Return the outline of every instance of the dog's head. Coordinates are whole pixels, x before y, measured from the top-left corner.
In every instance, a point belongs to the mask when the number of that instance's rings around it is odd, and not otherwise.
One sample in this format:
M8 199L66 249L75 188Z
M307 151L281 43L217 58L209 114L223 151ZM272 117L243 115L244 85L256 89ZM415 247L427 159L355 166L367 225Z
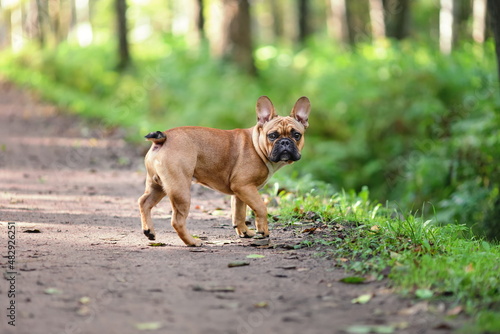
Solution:
M272 163L278 163L289 164L301 159L301 153L304 143L304 136L305 130L308 126L308 121L310 110L310 100L306 97L301 97L295 104L289 116L283 117L277 115L272 103L268 97L262 96L257 100L256 110L258 122L256 126L258 133L258 144L260 149Z

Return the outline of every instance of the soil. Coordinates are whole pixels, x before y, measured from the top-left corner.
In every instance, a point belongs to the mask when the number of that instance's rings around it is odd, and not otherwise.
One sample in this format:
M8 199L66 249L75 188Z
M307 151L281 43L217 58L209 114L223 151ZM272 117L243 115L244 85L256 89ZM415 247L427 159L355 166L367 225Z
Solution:
M170 205L166 199L153 210L158 242L164 247L153 247L141 231L137 200L142 195L145 176L142 158L150 143L133 146L124 141L125 131L82 120L45 103L7 83L0 85L0 201L1 265L5 280L0 280L0 333L7 333L218 333L352 333L383 332L410 333L447 333L459 325L444 319L447 306L405 299L390 288L390 281L385 280L356 285L344 284L338 280L349 275L328 259L317 255L316 249L285 247L299 243L302 236L290 229L275 225L271 232L271 247L254 247L251 240L238 238L230 226L229 197L193 185L193 201L188 223L190 232L204 238L204 247L186 248L169 225ZM15 259L8 257L8 237L15 238ZM352 303L353 299L367 294L372 298L364 304ZM15 328L8 316L12 300L15 304ZM232 267L227 264L244 261L249 265ZM15 233L8 234L8 226L15 226ZM254 253L264 257L246 258Z

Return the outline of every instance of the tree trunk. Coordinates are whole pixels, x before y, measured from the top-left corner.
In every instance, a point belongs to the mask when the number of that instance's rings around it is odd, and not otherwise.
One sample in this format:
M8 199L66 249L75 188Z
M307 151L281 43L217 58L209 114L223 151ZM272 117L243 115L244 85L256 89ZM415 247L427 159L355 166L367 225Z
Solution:
M252 40L251 28L250 5L248 0L223 0L224 10L224 14L220 49L222 52L222 57L231 60L247 73L251 75L256 75L257 73L254 62Z
M44 48L46 43L45 26L45 18L47 14L47 11L46 2L42 0L36 0L37 8L37 12L38 34L38 41L40 48Z
M497 59L497 65L499 77L500 80L500 1L496 0L487 0L487 8L491 22L491 26L495 41L495 47Z
M205 24L204 9L204 5L203 0L197 0L197 13L196 24L200 38L203 39L205 38Z
M2 19L0 23L0 48L2 49L11 46L11 13L9 9L3 9L1 3L0 4L0 18Z
M384 9L382 0L369 0L370 12L370 18L372 31L372 35L374 40L378 40L382 39L386 37L386 33L384 15Z
M444 54L450 54L452 49L453 41L454 10L454 0L440 0L439 28L439 41L440 51Z
M351 39L349 31L349 27L348 23L347 12L346 0L330 0L331 15L329 21L329 29L335 40L343 44L349 44Z
M472 34L473 40L478 43L483 43L485 39L486 23L486 0L473 0L473 13Z
M388 37L394 38L398 40L401 40L407 37L409 33L410 11L410 4L409 0L384 0L384 6L386 25L386 33Z
M298 0L298 25L299 29L298 34L298 39L299 43L304 43L309 35L310 31L308 23L309 11L308 0Z
M279 0L270 0L271 11L273 20L272 24L274 36L276 40L281 40L284 36L283 11L280 5Z
M129 50L128 37L127 24L126 15L127 7L126 0L115 0L115 6L117 21L118 47L118 56L119 58L117 66L117 70L122 71L129 67L131 63L131 59Z

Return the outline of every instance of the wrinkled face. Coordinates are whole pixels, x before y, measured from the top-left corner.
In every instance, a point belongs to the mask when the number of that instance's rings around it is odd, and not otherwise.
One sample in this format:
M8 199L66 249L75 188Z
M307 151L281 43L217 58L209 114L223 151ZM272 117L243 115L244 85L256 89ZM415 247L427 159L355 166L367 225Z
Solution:
M304 144L303 134L305 130L303 125L292 117L282 117L278 116L269 121L263 126L260 137L260 141L261 145L264 144L266 153L269 160L274 163L282 162L290 164L300 159L301 155L300 152Z

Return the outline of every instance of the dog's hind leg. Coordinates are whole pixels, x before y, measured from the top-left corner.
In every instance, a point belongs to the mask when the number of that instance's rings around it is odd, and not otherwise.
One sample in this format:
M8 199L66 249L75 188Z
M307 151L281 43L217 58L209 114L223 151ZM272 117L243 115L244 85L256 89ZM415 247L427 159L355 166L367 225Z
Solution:
M140 210L142 227L144 234L151 240L155 240L155 232L153 223L151 217L151 212L152 208L160 202L166 194L161 186L155 182L148 174L146 182L146 186L144 194L139 198L138 202Z
M187 246L201 246L201 240L193 238L186 228L186 220L189 214L191 198L190 191L190 179L180 177L174 182L164 182L165 186L165 190L171 202L172 208L172 216L171 225L176 231L178 235Z

